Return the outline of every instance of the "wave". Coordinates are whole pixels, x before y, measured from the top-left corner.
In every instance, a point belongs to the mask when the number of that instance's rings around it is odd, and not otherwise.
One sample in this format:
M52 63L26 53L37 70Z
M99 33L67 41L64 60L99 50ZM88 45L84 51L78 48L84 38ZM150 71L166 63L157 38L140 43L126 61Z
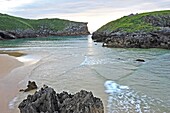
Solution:
M165 112L163 113L169 112L167 108L168 108L167 105L165 105L163 101L159 99L155 99L143 94L141 94L131 89L127 86L120 85L113 81L107 80L104 85L106 89L105 92L109 95L108 98L108 103L107 110L108 108L108 113L123 113L121 112L125 113L130 112L143 113L160 112Z
M108 64L115 63L115 59L108 58L104 58L102 59L93 57L85 56L85 57L84 61L79 65L93 65L104 64Z

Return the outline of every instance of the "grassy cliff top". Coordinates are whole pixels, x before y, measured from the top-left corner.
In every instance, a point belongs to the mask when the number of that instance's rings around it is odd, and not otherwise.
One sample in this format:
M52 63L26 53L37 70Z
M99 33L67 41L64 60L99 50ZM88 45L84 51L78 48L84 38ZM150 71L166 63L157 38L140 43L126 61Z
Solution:
M55 30L59 30L59 31L64 29L70 25L70 24L74 24L78 25L82 23L80 22L75 22L67 20L59 19L58 18L52 19L47 19L49 18L43 19L26 19L18 17L11 16L6 14L1 14L0 12L0 30L15 30L19 29L20 30L31 29L36 30L41 28L39 27L47 27L48 29Z
M144 13L126 16L125 16L121 18L110 22L98 29L97 32L110 32L115 31L130 32L128 33L133 32L140 32L138 31L149 32L154 30L158 30L161 27L166 27L166 25L162 26L159 26L160 23L158 25L154 23L158 22L161 22L169 25L170 23L170 10L166 10L164 11L159 11ZM166 17L167 15L168 17L168 18ZM151 17L153 18L150 18Z

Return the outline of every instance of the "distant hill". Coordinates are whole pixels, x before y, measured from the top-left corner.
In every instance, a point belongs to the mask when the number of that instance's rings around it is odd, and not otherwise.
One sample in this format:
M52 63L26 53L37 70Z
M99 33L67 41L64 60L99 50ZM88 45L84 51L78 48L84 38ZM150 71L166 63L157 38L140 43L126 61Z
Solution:
M10 33L19 38L30 37L48 36L51 35L84 35L89 34L88 28L87 27L87 23L70 21L68 20L59 19L57 18L51 19L45 18L47 19L26 19L18 17L11 16L6 14L1 14L0 12L0 29L2 33L6 32ZM1 34L1 39L3 38Z
M165 10L163 11L158 11L145 13L137 14L131 14L127 16L125 16L121 18L110 22L100 28L95 32L94 32L92 37L94 40L104 42L104 45L110 47L114 47L133 48L131 47L140 48L170 48L170 10Z

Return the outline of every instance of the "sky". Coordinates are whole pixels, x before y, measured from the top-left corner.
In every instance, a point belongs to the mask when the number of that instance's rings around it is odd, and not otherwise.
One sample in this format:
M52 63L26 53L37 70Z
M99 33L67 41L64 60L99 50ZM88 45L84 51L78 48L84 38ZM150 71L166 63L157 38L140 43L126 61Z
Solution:
M65 19L82 22L88 22L89 31L93 32L103 25L109 22L110 21L114 20L126 15L145 12L164 10L170 10L170 0L0 0L0 13L10 14L10 15L33 19L46 18L58 18Z

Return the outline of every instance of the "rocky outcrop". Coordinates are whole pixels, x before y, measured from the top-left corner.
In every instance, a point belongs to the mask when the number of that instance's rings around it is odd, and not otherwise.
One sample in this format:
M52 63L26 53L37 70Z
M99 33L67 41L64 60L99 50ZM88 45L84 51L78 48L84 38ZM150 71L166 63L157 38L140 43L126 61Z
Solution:
M155 30L151 31L145 31L129 32L124 32L120 29L114 30L116 31L107 32L107 30L105 31L97 31L92 34L92 39L97 42L103 42L103 46L106 47L125 48L159 48L170 49L170 15L166 14L168 15L148 15L141 18L142 20L143 21L151 25L156 28Z
M57 93L51 88L47 86L43 87L45 88L41 88L41 90L37 92L36 91L34 95L28 95L27 99L23 100L19 105L18 108L19 108L21 113L104 113L104 109L102 101L100 99L93 96L92 92L88 92L84 90L82 90L79 92L73 95L66 92L59 93L55 94Z
M63 30L58 31L51 29L46 26L39 26L39 29L28 29L24 30L20 29L10 30L4 31L0 30L0 40L8 39L25 38L32 38L39 37L56 36L69 36L84 35L88 35L91 33L88 30L87 23L80 23L76 24L74 23L70 23L70 25L69 25Z
M94 33L93 34L92 38L94 39L92 40L103 42L103 46L107 47L124 48L159 48L170 49L170 28L166 27L168 28L161 28L161 30L151 32L145 33L147 32L128 33L118 32L113 32L109 34L96 32Z
M30 82L32 81L28 81L28 84L26 89L22 89L19 91L22 91L27 92L38 88L35 82L34 81Z
M58 31L51 29L46 26L39 26L39 29L35 30L31 29L23 30L13 30L7 32L9 32L18 38L27 38L40 37L55 36L68 36L83 35L88 35L90 34L87 27L87 23L76 24L70 23L70 25L68 25L65 29L60 31L58 29Z

